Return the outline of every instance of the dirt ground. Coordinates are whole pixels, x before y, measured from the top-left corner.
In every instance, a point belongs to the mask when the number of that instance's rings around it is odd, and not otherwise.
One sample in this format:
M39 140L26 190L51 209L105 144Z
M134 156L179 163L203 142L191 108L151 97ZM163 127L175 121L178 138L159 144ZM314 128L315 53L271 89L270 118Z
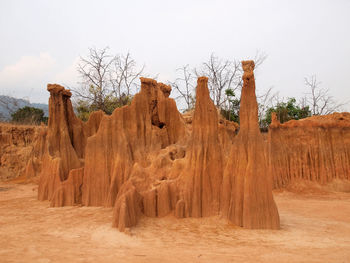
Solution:
M33 184L18 184L0 183L0 262L347 262L350 262L350 193L318 193L298 194L284 191L274 193L281 219L281 230L247 230L236 227L217 217L197 219L176 219L171 215L164 218L142 218L137 227L132 228L128 234L122 233L111 227L112 209L97 207L76 207L49 208L49 201L41 202L37 200L37 186Z

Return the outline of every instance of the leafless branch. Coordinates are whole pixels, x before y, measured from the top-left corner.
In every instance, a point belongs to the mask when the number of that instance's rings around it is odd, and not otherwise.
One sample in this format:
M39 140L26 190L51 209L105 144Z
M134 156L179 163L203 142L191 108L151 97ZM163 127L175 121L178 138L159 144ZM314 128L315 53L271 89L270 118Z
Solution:
M258 107L258 117L261 125L261 121L265 118L265 115L268 109L273 106L278 104L274 104L276 103L279 103L279 96L278 92L273 92L273 87L270 87L266 92L260 95L257 95Z
M242 69L239 61L235 60L231 61L221 59L212 53L208 61L203 63L201 68L194 71L197 76L203 75L208 77L208 87L212 98L216 106L221 108L225 106L228 102L228 98L225 93L226 90L229 89L236 93L239 91L242 85Z
M73 89L74 92L80 97L89 101L90 103L95 105L97 109L105 110L105 98L110 95L109 84L109 77L111 70L111 64L115 61L115 57L108 54L108 47L99 50L95 48L89 48L89 55L85 58L81 57L78 66L78 71L82 79L81 86L79 89Z
M175 71L180 75L174 82L169 83L180 95L174 99L178 100L184 100L186 107L184 110L188 110L192 108L193 108L194 104L194 78L193 74L192 74L188 64L184 66L183 66Z
M323 115L330 114L341 109L346 103L337 103L334 98L334 97L330 95L329 90L320 87L321 83L317 79L315 75L305 78L305 84L309 91L306 95L305 102L310 105L312 115Z
M113 69L110 73L110 82L112 86L112 89L115 96L120 97L124 95L129 96L138 89L138 78L144 73L145 66L143 66L139 69L137 69L136 61L132 58L130 53L128 52L126 56L120 55L116 56L113 65Z
M255 69L257 69L264 63L268 56L267 55L267 54L258 50L255 55L254 60L255 65Z

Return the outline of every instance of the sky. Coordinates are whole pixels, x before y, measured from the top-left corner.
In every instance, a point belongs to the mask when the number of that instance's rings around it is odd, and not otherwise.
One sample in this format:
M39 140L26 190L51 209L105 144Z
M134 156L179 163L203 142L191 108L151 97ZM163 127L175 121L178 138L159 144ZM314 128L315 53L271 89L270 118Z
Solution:
M206 1L172 0L124 1L52 0L48 1L30 0L0 0L0 95L7 95L28 99L32 102L48 103L49 94L46 90L47 83L56 83L78 88L79 77L77 67L80 56L87 56L89 47L103 48L108 46L113 54L124 54L129 52L139 65L145 64L147 74L158 75L158 81L174 81L177 68L187 64L193 67L198 67L214 53L221 58L242 60L254 58L257 51L265 53L268 57L255 74L258 93L262 93L271 87L283 97L301 97L308 91L304 84L304 77L315 75L323 88L327 88L337 101L342 102L350 101L350 0L316 1L308 0L298 1L274 0ZM344 110L350 111L349 103Z

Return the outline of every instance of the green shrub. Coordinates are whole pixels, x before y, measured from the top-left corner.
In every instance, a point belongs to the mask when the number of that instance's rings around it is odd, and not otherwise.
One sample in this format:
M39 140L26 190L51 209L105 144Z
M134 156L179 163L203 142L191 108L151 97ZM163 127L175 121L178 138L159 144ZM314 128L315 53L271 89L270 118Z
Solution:
M11 115L12 118L12 122L15 122L21 124L34 124L38 125L42 122L47 123L48 118L44 117L44 113L42 109L40 109L32 107L25 106L25 107L19 109Z

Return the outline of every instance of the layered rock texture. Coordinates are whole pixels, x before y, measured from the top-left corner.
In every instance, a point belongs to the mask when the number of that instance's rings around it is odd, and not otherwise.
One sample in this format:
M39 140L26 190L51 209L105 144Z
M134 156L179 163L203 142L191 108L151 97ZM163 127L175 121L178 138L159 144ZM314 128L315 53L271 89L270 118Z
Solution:
M350 180L350 113L336 113L326 116L315 116L297 121L290 121L282 124L281 125L274 115L269 130L269 139L270 171L273 176L274 186L276 188L286 187L295 181L302 180L314 181L323 184L327 183L335 179Z
M240 129L238 135L235 139L224 173L224 180L222 194L224 202L222 202L223 212L228 218L236 224L248 228L264 228L279 229L279 215L272 194L272 178L268 171L268 159L258 122L258 107L255 94L254 61L243 61L242 66L244 71L240 110Z
M255 151L264 149L258 125L254 78L251 66L249 73L251 77L250 82L245 83L242 99L247 101L243 112L247 129L240 130L239 135L234 138L232 125L224 125L219 119L217 110L209 96L206 77L198 78L196 93L196 104L191 121L192 125L190 134L185 134L184 140L174 141L163 150L153 152L156 157L145 167L139 164L134 165L130 172L131 176L122 186L117 196L114 209L113 225L117 227L122 231L127 227L135 225L141 214L153 217L161 217L173 211L175 216L179 218L188 217L203 217L221 214L231 221L241 226L249 228L262 228L279 229L279 215L272 196L272 181L267 172L267 161L264 150L260 159ZM235 145L241 145L242 149L238 158L244 158L247 160L239 171L232 169L230 164L236 162L237 154ZM174 130L183 130L184 125L180 118L180 125L174 126ZM232 150L230 156L226 156L226 146ZM248 140L251 139L255 141L250 146ZM224 136L228 136L229 139L223 140ZM224 180L224 169L225 171L226 180ZM248 149L248 154L243 156ZM255 113L257 117L252 117ZM246 138L243 142L241 138ZM245 168L246 172L242 172Z
M45 139L46 126L13 125L6 123L0 123L0 180L6 180L15 178L26 174L27 164L30 165L34 159L34 152L38 152L38 158L42 151L37 142L46 140ZM31 176L35 176L35 172L40 168L36 167L31 174Z
M76 205L113 207L113 225L121 231L136 225L141 216L161 217L171 213L177 218L221 215L238 226L261 229L278 229L280 224L278 211L272 195L272 187L283 187L298 177L323 183L335 178L349 179L349 166L350 139L348 131L350 124L349 114L337 114L280 124L274 119L266 140L260 132L258 122L258 109L255 92L254 61L242 61L244 71L240 113L240 126L221 118L209 95L206 76L198 78L196 93L196 104L194 110L182 115L178 111L174 100L169 98L171 87L151 79L141 78L141 91L134 96L131 105L116 109L110 117L100 112L93 113L85 124L74 115L70 99L71 92L56 84L48 85L50 96L48 129L42 132L33 149L25 171L28 177L40 174L38 198L42 200L50 200L52 206Z
M197 85L195 110L184 118L178 111L174 100L169 98L171 87L151 79L141 78L141 91L134 96L131 105L116 109L110 117L100 112L92 114L87 123L81 122L74 114L70 99L71 93L58 85L47 85L50 93L49 109L50 113L48 127L44 142L37 143L43 148L37 158L41 159L38 196L40 200L50 200L52 206L61 206L79 204L90 206L113 206L113 225L121 230L136 225L142 214L151 217L162 217L172 212L177 218L190 217L201 217L221 214L234 223L249 228L279 228L278 213L272 197L272 182L267 173L267 163L258 127L253 66L247 67L243 64L248 70L245 79L242 97L242 128L236 137L237 124L221 119L216 108L209 96L206 77L199 77ZM28 172L39 170L35 165L28 162ZM242 166L236 169L235 164L242 159ZM255 152L263 150L262 156Z
M77 169L83 167L86 142L88 137L96 132L103 114L102 112L96 112L90 117L88 122L84 123L75 116L70 99L71 95L70 91L56 84L53 85L49 84L47 88L50 93L49 106L49 120L45 146L44 147L42 162L38 192L38 196L39 200L53 200L53 196L62 196L58 191L63 191L67 184L62 183L68 179L75 183L74 179L69 178L70 175L75 174L73 169ZM55 200L52 204L65 204L65 200Z

